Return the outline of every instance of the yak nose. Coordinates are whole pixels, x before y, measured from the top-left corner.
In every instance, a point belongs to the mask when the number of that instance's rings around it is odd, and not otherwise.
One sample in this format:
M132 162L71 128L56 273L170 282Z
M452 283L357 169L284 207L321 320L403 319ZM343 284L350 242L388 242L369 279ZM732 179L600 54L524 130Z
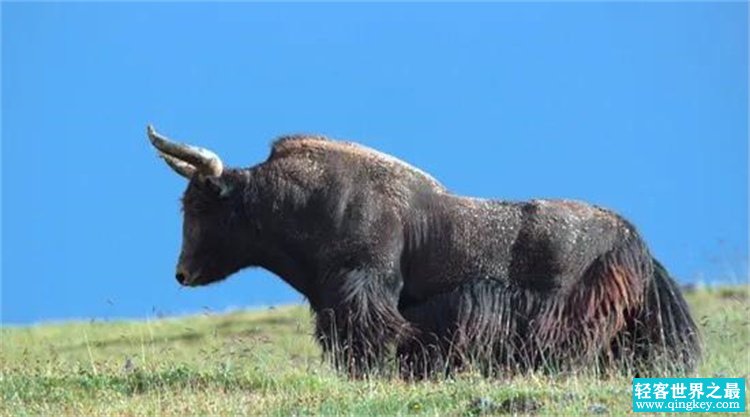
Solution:
M183 269L179 267L178 266L175 277L179 284L183 285L187 285L189 274Z

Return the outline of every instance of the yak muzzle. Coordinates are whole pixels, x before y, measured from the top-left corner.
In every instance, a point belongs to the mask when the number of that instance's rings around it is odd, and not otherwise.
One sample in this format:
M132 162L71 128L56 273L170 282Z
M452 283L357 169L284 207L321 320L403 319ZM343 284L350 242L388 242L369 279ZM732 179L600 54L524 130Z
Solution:
M179 284L185 286L192 286L193 278L185 269L178 266L175 276L176 279Z

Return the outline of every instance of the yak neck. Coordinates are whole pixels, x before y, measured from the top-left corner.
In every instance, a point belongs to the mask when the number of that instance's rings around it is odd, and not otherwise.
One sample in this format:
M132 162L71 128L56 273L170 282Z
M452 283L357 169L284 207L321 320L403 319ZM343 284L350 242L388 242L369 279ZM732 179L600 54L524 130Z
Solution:
M299 214L294 212L303 209L300 204L306 190L295 189L291 190L287 180L268 164L262 164L246 170L245 212L258 240L252 244L257 255L255 265L275 274L312 302L314 298L313 288L315 265L309 259L304 240L289 237L288 230L296 225L289 223Z

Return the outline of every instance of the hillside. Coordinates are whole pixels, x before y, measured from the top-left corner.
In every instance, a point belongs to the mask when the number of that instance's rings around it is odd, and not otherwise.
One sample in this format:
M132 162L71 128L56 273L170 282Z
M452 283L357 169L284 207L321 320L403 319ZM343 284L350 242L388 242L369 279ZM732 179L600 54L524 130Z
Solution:
M631 412L631 380L625 377L606 379L570 376L527 376L504 380L487 380L472 374L450 380L416 383L382 379L350 381L336 375L321 361L319 351L311 336L311 318L306 307L298 306L217 315L207 314L189 317L127 322L77 322L2 329L2 351L0 355L0 415L392 415L468 415L525 413L565 415L584 414L621 415ZM750 377L748 350L750 334L750 302L748 288L735 287L692 292L687 296L703 332L706 353L698 374L704 376Z

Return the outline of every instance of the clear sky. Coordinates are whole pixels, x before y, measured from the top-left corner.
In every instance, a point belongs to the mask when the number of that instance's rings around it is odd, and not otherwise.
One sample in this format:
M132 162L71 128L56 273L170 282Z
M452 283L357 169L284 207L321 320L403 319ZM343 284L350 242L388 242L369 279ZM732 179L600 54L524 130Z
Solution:
M581 199L617 210L637 225L655 254L682 281L747 279L748 238L748 11L746 3L505 3L462 5L436 4L161 4L2 3L2 323L80 318L140 317L302 301L301 297L279 279L262 270L245 270L219 285L195 289L180 289L173 274L181 240L180 196L186 184L156 157L144 134L147 122L171 137L212 148L230 165L248 166L266 159L273 137L298 131L354 140L395 155L427 171L457 193L504 199L559 197Z

